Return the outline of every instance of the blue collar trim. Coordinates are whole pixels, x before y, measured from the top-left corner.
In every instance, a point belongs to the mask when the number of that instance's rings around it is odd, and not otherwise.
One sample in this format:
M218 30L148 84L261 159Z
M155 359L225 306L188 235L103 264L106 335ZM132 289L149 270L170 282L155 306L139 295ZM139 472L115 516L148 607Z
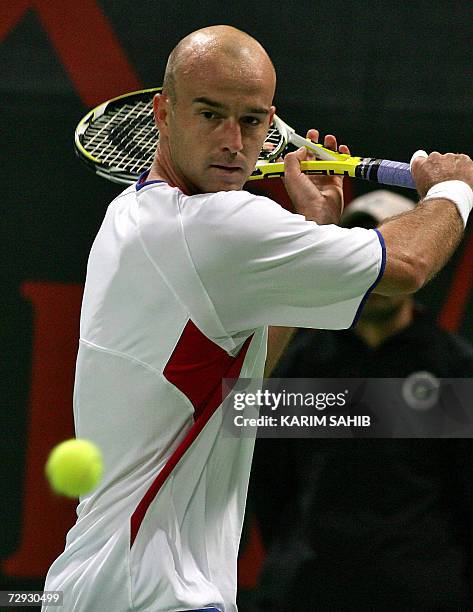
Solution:
M144 187L145 187L152 184L160 183L164 183L166 181L162 180L157 180L145 181L148 176L150 171L148 170L147 170L141 174L137 181L135 186L137 191Z

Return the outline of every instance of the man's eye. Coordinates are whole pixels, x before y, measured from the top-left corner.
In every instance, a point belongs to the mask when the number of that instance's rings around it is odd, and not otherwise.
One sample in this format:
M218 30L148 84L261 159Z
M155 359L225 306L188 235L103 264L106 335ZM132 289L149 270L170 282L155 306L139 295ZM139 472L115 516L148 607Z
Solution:
M249 116L243 118L243 122L248 125L253 126L259 126L261 122L259 118L251 116Z
M209 119L209 120L212 119L216 117L215 113L211 111L202 111L201 114L204 118Z

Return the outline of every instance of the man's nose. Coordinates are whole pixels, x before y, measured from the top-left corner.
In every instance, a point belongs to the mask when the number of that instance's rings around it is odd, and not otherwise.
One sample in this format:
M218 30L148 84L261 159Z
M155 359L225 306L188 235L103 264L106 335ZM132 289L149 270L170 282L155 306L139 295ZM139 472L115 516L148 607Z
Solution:
M241 127L238 121L233 120L229 119L223 127L223 148L233 154L240 152L243 148L242 135L241 131Z

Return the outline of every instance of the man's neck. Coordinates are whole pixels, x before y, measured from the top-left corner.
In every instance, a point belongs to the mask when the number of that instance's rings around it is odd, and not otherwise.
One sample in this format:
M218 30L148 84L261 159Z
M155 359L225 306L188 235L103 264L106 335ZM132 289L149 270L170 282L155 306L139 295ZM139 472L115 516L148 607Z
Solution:
M158 146L147 180L161 180L166 182L173 187L178 187L181 191L187 195L191 195L198 192L194 188L183 179L174 169L170 160L170 156L162 153L160 147Z
M381 344L390 337L398 333L409 326L413 318L414 306L411 300L406 300L397 311L387 318L378 319L367 316L361 317L354 330L355 333L370 347L375 348Z

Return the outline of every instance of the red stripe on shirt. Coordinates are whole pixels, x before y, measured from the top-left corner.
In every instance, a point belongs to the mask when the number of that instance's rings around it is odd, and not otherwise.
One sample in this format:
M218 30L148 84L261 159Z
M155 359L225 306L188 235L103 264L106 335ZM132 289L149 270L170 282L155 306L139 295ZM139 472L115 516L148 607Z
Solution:
M181 391L190 400L194 407L194 424L182 442L169 459L141 500L131 517L130 548L133 544L142 522L149 507L157 495L167 478L225 398L221 385L223 378L238 378L252 337L247 338L237 357L230 356L220 347L203 335L193 323L189 320L163 372L167 380Z

